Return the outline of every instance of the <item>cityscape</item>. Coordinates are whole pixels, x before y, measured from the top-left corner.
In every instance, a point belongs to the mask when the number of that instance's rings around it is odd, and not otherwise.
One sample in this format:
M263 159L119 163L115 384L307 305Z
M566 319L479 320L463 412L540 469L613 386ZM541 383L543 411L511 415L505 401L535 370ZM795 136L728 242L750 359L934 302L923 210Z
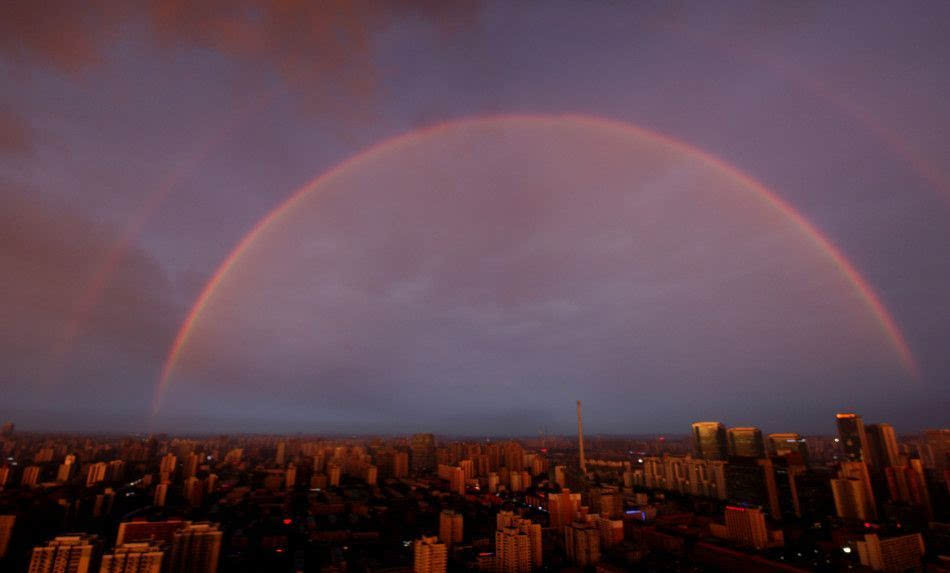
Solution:
M0 573L222 573L845 572L950 573L950 1L701 0L6 0L0 11Z
M900 437L889 423L866 423L858 413L838 413L836 436L804 436L791 432L765 434L757 427L726 427L720 422L695 422L686 436L583 436L582 403L577 401L578 436L540 436L507 439L449 438L426 433L403 436L332 437L243 435L195 437L20 434L12 422L3 425L0 477L0 563L5 571L54 572L374 571L435 573L449 571L523 572L536 571L900 571L945 570L950 549L950 429L927 430L918 435Z

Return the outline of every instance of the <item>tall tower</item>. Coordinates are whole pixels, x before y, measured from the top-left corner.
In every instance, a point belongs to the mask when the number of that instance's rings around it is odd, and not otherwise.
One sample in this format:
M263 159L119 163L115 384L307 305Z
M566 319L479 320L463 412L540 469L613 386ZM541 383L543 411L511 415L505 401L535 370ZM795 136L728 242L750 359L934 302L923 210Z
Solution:
M586 467L586 463L584 451L584 445L582 425L582 416L581 401L577 400L577 419L578 431L579 453L579 463L581 472L585 475L587 474Z
M836 418L840 442L841 447L847 461L869 461L869 451L866 433L862 418L858 415L853 413L837 413Z

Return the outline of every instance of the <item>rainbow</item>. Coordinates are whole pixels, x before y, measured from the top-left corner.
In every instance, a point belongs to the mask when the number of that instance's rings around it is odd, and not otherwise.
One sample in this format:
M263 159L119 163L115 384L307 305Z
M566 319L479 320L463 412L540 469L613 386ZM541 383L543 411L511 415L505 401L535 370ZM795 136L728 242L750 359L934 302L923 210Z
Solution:
M337 165L300 188L256 223L222 262L201 292L175 337L156 386L153 401L153 414L159 410L162 397L169 385L174 371L195 325L218 288L248 249L266 229L276 224L311 194L328 182L380 155L450 130L474 125L513 122L535 122L539 123L572 122L599 129L617 131L658 142L671 149L698 159L753 191L769 204L776 208L808 238L810 242L829 258L847 280L878 322L882 331L895 349L904 368L913 378L919 378L918 366L909 346L894 319L870 285L837 247L801 214L761 183L732 165L705 151L661 133L651 131L635 125L596 117L572 114L560 115L517 115L484 116L454 120L412 131L377 143Z

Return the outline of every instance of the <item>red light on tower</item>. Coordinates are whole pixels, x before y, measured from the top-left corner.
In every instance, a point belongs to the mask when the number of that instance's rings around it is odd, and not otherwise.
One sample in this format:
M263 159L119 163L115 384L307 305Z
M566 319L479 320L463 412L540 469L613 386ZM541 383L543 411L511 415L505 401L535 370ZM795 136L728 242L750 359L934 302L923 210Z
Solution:
M288 518L286 518L282 520L284 525L289 525L293 523L292 519Z

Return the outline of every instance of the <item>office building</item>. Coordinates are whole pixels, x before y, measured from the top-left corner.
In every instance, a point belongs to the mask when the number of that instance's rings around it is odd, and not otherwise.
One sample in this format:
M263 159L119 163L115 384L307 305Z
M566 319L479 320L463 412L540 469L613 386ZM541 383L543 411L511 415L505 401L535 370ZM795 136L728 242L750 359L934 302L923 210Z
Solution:
M718 422L697 422L692 424L692 433L695 451L697 457L708 460L725 460L727 456L726 431L724 425Z
M859 415L852 413L838 413L836 417L839 439L839 446L843 454L844 461L868 461L868 446L866 432L863 421Z
M34 547L27 573L95 573L95 567L100 547L97 537L84 534L75 534L56 537L45 546Z
M761 429L754 427L735 427L727 429L727 437L728 453L730 456L749 457L754 457L756 458L765 456L765 450Z
M438 538L434 536L430 537L424 536L420 539L415 541L413 547L413 569L414 573L445 573L447 566L447 548L445 544L438 542Z
M448 546L462 542L463 536L463 516L451 510L443 510L440 515L439 539Z
M219 529L217 524L205 523L193 523L173 533L172 543L168 552L169 566L168 573L215 573L217 569L222 539L222 533Z
M117 545L113 553L104 555L98 573L161 573L164 553L160 548L146 542Z
M542 563L542 533L540 525L517 515L510 511L500 511L496 517L495 547L496 551L496 567L499 572L518 572L529 571L540 567Z

